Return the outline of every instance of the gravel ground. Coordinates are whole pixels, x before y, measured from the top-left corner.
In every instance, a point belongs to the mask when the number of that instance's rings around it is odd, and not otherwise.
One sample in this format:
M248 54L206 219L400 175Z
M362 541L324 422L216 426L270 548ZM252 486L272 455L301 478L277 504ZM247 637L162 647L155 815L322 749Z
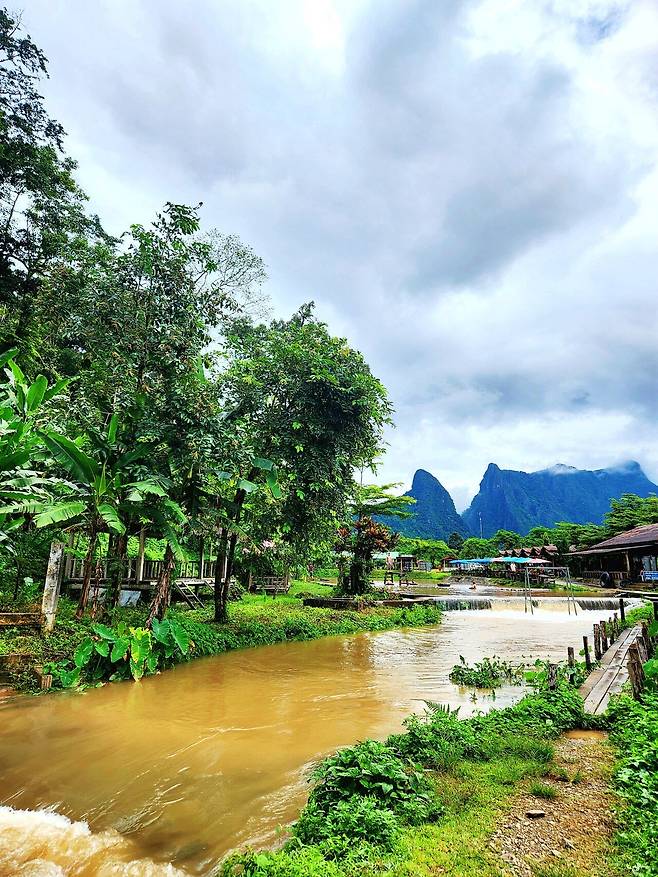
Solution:
M573 732L557 742L555 759L550 775L537 780L556 789L556 798L549 800L529 794L519 796L490 843L491 849L501 857L507 874L517 877L596 877L610 873L604 860L614 826L611 808L614 802L608 783L613 757L605 735L598 732ZM531 818L526 815L530 811L544 811L544 817Z

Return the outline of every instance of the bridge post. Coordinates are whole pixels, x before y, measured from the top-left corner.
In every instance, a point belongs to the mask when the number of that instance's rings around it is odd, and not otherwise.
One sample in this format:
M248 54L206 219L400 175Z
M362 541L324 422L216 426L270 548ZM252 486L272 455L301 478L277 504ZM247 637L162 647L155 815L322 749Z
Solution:
M584 656L587 673L591 672L592 666L591 657L589 649L588 635L583 635Z

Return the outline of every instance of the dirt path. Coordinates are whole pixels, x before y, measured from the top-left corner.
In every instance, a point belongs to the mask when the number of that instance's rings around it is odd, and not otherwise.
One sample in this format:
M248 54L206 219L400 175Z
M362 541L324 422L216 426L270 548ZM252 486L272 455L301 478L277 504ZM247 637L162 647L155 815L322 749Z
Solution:
M550 775L537 781L555 790L556 796L551 800L527 793L517 798L511 811L493 837L490 846L503 860L507 874L517 877L593 877L611 873L605 862L613 827L611 808L613 803L608 783L613 757L605 735L599 732L573 732L561 739L556 746L555 760ZM545 815L532 819L526 815L529 811L543 811Z

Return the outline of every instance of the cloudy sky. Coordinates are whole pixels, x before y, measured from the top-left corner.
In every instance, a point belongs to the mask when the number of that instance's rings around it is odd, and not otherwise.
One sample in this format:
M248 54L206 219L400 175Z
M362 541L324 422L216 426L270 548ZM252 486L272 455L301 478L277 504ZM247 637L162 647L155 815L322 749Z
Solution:
M68 151L80 162L79 179L109 229L118 232L134 221L148 222L165 200L203 204L203 224L243 236L267 261L274 311L284 315L311 298L332 328L362 350L394 400L397 422L380 478L408 483L416 467L432 470L452 493L459 509L468 504L488 463L531 471L558 462L594 469L634 457L658 481L658 320L658 0L189 0L28 0L23 23L50 58L49 108L69 132Z

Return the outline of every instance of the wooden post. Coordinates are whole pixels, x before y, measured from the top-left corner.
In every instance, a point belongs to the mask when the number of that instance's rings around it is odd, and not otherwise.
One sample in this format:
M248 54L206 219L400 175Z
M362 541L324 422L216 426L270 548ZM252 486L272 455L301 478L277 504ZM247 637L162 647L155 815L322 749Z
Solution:
M584 656L587 673L591 672L592 666L591 657L589 649L588 635L584 635L583 638Z
M199 538L199 574L198 578L203 580L205 572L204 556L205 546L205 541L202 535Z
M601 642L601 633L599 624L594 624L593 628L594 634L594 647L595 659L597 662L601 660L602 655Z
M557 686L557 665L549 662L548 667L548 677L547 681L549 690L554 690Z
M647 659L652 656L652 644L649 635L648 630L648 626L646 621L642 621L641 624L642 633L641 636L644 643L645 648L647 655Z
M145 545L145 528L141 527L140 532L138 553L135 576L136 578L136 584L139 584L143 580L144 576Z
M601 644L602 652L605 653L608 648L608 641L606 625L606 621L601 621L599 625L601 633Z
M654 619L658 621L658 600L654 600L653 603L653 609Z
M629 648L627 665L633 693L633 697L637 700L641 697L642 690L644 685L644 672L637 642L633 642Z
M625 606L623 597L619 597L619 610L620 616L622 623L625 622Z
M568 679L571 685L573 684L575 672L575 656L573 647L568 647Z
M53 541L51 545L42 601L43 628L45 633L50 633L54 627L59 595L64 547L63 542Z
M615 633L614 629L613 618L609 617L606 627L606 631L608 635L609 639L609 643L611 646L615 639Z

